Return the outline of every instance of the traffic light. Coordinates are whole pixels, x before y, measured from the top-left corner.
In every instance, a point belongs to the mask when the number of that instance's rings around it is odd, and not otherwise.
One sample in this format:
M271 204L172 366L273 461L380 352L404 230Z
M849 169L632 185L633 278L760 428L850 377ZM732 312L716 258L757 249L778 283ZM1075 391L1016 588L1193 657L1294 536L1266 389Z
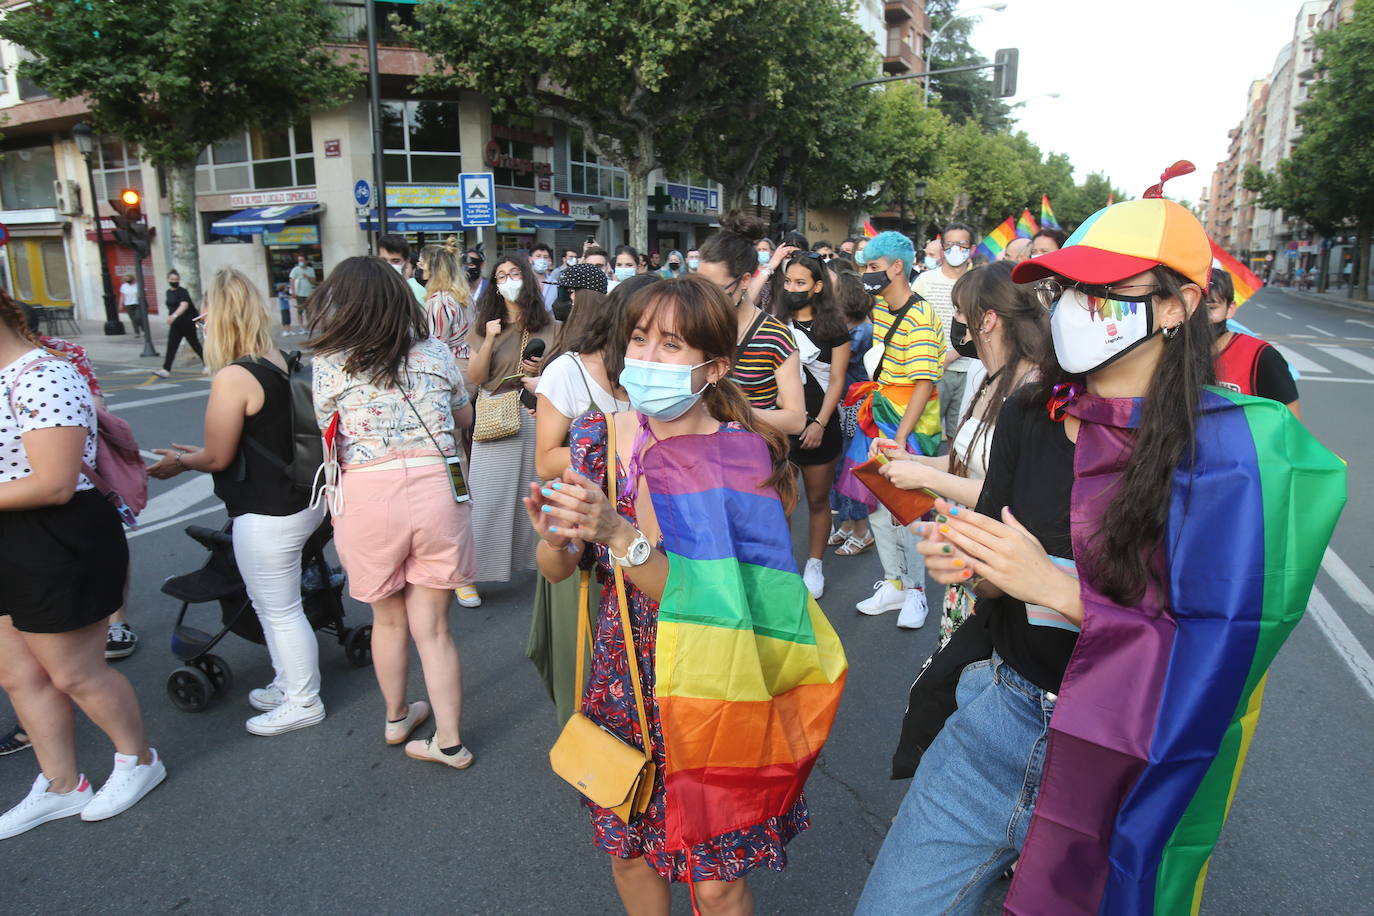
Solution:
M1019 49L1015 48L999 49L995 54L994 86L996 98L1005 98L1015 96L1017 88L1017 74L1019 59Z
M148 227L143 214L141 194L136 188L125 188L120 193L119 197L108 201L114 211L113 221L115 226L114 235L116 242L131 248L141 257L146 256L149 250Z

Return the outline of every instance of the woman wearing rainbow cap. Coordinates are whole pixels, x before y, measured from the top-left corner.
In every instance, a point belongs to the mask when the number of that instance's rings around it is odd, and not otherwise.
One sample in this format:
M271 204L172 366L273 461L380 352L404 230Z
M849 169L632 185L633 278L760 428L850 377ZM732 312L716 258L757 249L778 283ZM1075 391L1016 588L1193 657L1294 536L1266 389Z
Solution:
M985 486L975 512L937 501L941 516L923 527L920 549L935 580L974 586L978 599L971 635L986 639L988 657L963 667L957 686L958 706L929 745L863 892L859 913L973 913L1004 868L1020 858L1005 910L1012 913L1196 913L1205 869L1257 720L1267 667L1300 616L1345 497L1345 468L1281 404L1212 387L1212 336L1204 303L1211 257L1207 235L1190 211L1161 197L1158 185L1142 199L1109 206L1090 217L1061 250L1017 265L1014 280L1033 283L1050 316L1055 357L1035 387L1010 400L999 417Z

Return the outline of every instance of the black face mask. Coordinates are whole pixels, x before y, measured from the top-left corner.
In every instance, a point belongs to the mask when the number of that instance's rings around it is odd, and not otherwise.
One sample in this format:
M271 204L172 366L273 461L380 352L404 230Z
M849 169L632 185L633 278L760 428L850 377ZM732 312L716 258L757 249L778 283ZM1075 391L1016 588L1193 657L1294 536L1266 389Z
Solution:
M471 282L476 282L480 279L481 273L481 269L480 265L470 265L467 269L467 276Z
M558 295L552 307L552 315L561 323L567 321L573 306L573 303L567 288L560 288Z
M680 272L682 267L681 262L669 262L668 265L669 270L675 273Z
M1227 333L1229 329L1227 321L1223 319L1223 321L1212 324L1211 328L1215 339L1219 339Z
M169 288L175 289L179 287L180 283L176 281L169 281Z
M952 348L961 356L978 359L979 355L969 332L968 326L956 319L951 322L950 340Z
M873 295L878 295L892 283L891 279L885 271L870 271L863 274L861 278L865 291Z
M782 294L782 300L786 307L791 311L798 311L810 305L814 294L810 291L793 291L785 290Z
M413 272L413 278L418 284L425 285L425 280L424 271L417 267Z

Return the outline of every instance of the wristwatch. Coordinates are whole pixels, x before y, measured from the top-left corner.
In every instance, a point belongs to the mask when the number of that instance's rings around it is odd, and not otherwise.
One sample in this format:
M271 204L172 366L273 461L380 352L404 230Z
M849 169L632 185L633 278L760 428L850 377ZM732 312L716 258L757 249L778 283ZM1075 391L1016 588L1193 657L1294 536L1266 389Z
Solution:
M647 562L652 552L652 546L642 532L636 531L636 537L630 544L624 557L618 556L612 550L608 550L611 559L620 566L631 568L640 566Z

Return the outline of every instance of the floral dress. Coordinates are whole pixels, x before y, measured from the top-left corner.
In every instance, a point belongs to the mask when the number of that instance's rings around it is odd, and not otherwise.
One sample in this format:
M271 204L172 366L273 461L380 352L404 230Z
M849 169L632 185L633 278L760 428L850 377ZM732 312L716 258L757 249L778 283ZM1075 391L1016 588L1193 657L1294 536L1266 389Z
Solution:
M654 659L658 605L626 579L627 601L637 651L656 772L652 799L646 811L627 826L619 817L583 798L594 828L596 847L620 858L644 857L657 872L672 881L688 881L688 865L691 881L734 881L762 864L781 872L786 866L785 844L811 825L804 795L786 815L716 837L689 850L665 850L664 743L655 694ZM620 737L642 748L609 551L604 545L598 545L583 558L584 569L593 563L602 590L593 637L590 678L582 698L581 712ZM604 414L592 411L575 420L570 429L571 468L605 489L607 432ZM618 512L633 524L637 524L633 495L625 492L626 474L617 461Z

